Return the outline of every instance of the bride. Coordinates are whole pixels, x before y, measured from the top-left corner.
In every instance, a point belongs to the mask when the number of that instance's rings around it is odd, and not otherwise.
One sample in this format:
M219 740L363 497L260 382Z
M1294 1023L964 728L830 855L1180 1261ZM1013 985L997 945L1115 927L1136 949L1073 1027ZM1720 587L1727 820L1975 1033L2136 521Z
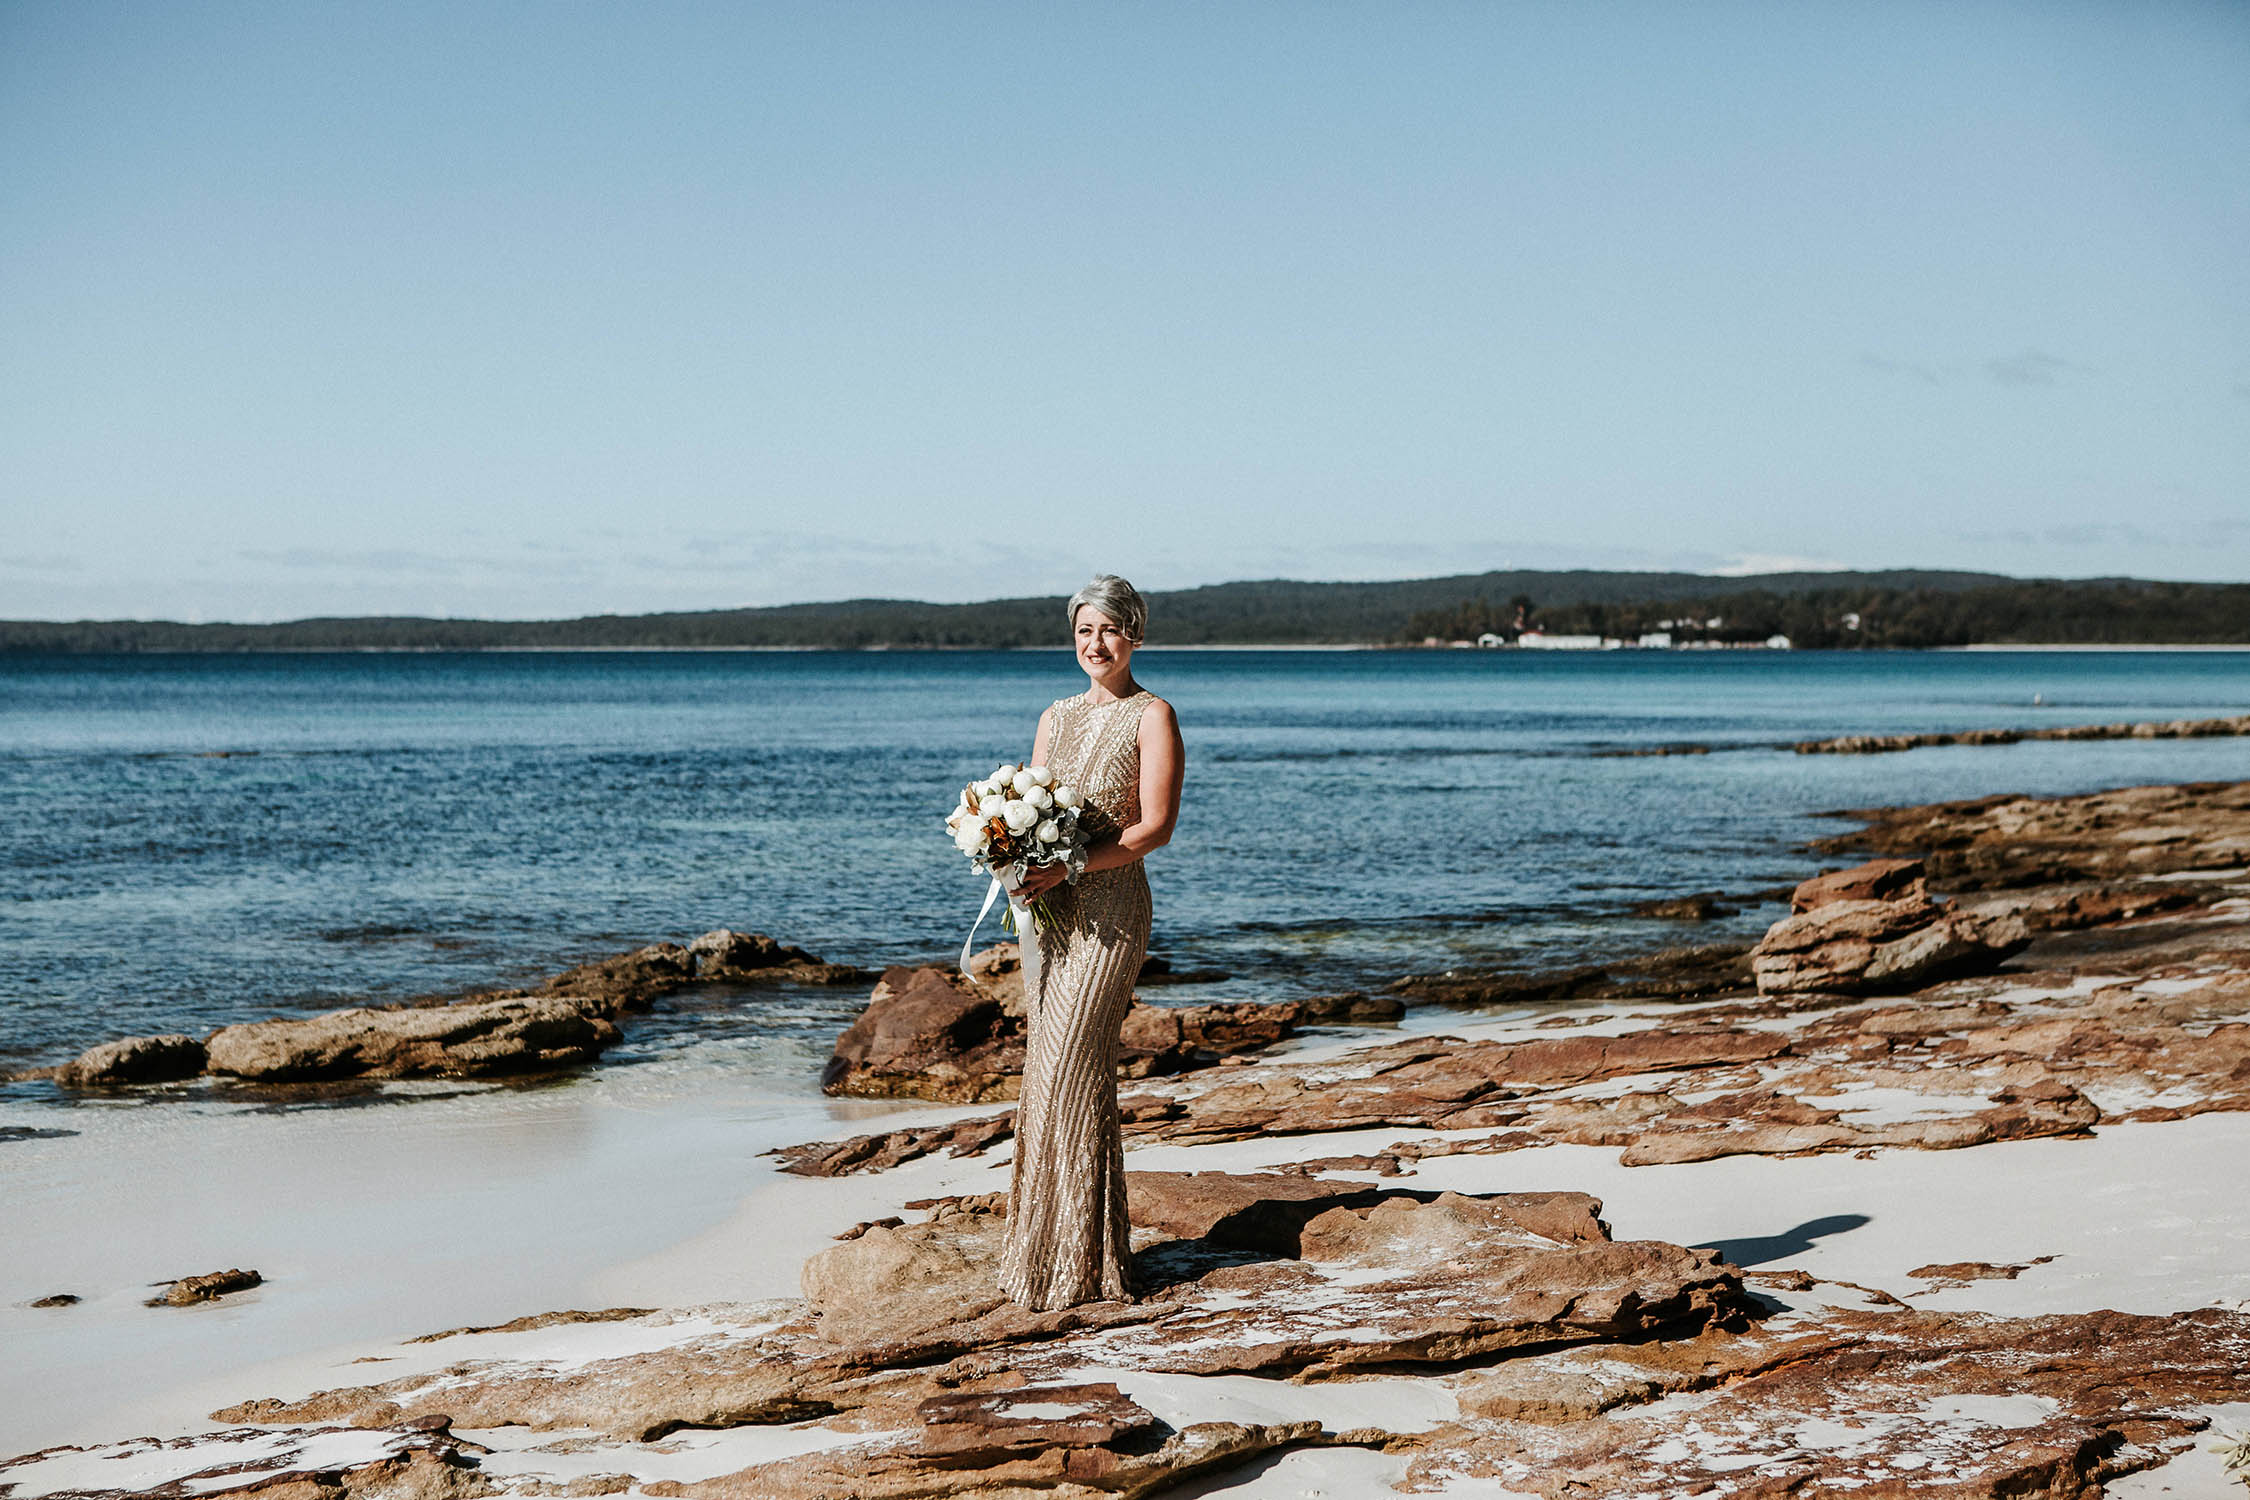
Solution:
M1067 608L1077 659L1089 677L1088 691L1052 704L1040 717L1032 760L1085 791L1087 825L1094 834L1083 875L1066 886L1060 866L1033 869L1015 892L1019 904L1044 895L1050 920L1026 920L1020 910L1029 1044L1015 1126L1016 1148L999 1284L1015 1302L1041 1310L1132 1295L1116 1072L1119 1032L1146 951L1152 906L1141 860L1170 840L1177 816L1185 755L1172 706L1137 684L1130 663L1144 632L1147 605L1125 579L1101 573L1070 598Z

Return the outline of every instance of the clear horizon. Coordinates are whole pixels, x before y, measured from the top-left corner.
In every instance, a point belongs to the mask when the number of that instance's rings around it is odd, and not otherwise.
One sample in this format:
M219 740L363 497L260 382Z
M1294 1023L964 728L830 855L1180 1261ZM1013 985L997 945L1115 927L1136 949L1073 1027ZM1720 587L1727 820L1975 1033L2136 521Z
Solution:
M30 0L0 13L0 619L269 620L367 614L558 618L889 596L947 602L1065 592L1101 567L1159 591L1253 578L1353 581L1569 568L1738 574L1828 567L1963 569L2021 576L2250 580L2249 6L2179 0L2128 7L1607 3L1502 7L635 7L218 4L184 9Z

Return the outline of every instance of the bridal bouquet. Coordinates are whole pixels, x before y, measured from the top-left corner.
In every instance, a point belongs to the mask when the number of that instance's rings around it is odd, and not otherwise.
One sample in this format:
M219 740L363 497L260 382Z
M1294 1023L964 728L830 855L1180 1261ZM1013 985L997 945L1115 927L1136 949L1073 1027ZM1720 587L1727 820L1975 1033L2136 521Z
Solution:
M1004 762L987 778L967 783L945 825L957 848L980 870L992 876L994 884L987 897L985 911L1001 889L1012 890L1032 868L1062 864L1073 878L1084 868L1089 835L1082 827L1083 792L1073 786L1058 783L1047 767ZM1042 920L1052 920L1043 898L1030 902L1030 908Z

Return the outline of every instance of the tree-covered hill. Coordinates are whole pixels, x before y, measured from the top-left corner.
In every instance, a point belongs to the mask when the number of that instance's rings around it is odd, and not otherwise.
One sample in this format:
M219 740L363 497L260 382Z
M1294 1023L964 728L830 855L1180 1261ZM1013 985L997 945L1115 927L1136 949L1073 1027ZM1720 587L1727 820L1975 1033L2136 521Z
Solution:
M1405 639L1473 639L1490 632L1513 638L1521 625L1557 634L1593 634L1632 640L1654 631L1669 633L1675 642L1754 643L1779 634L1801 649L1926 648L1980 644L2074 643L2242 644L2250 641L2250 586L2127 580L1985 580L1966 587L1899 585L1876 575L1827 575L1817 587L1786 591L1763 579L1701 580L1703 588L1625 602L1516 594L1503 599L1463 598L1450 609L1418 612L1403 631Z
M2250 643L2250 585L2100 580L2018 580L1992 574L1905 570L1861 573L1790 573L1724 580L1697 574L1614 572L1508 572L1377 583L1240 582L1152 594L1150 640L1159 644L1399 644L1513 633L1518 615L1550 631L1631 636L1683 618L1723 623L1679 632L1685 638L1757 640L1778 632L1807 647L1920 647L1992 642ZM535 621L371 617L307 619L277 624L190 624L156 621L0 622L0 652L72 652L671 647L1003 647L1062 643L1064 629L1059 596L954 604L868 599L744 609Z

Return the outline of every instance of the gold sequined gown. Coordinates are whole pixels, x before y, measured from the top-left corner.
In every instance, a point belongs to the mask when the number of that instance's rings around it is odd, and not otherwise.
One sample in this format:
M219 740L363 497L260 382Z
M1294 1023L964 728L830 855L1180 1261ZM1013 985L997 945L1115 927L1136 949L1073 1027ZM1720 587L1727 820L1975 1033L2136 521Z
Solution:
M1151 918L1150 894L1140 860L1120 867L1089 873L1048 893L1052 923L1033 921L1024 954L1028 1047L1015 1126L1015 1154L1000 1285L1015 1302L1040 1310L1132 1295L1121 1134L1115 1078L1121 1027L1146 950ZM1075 785L1087 795L1086 823L1097 838L1139 820L1139 722L1153 695L1145 693L1099 705L1082 695L1055 703L1046 760L1059 782Z

